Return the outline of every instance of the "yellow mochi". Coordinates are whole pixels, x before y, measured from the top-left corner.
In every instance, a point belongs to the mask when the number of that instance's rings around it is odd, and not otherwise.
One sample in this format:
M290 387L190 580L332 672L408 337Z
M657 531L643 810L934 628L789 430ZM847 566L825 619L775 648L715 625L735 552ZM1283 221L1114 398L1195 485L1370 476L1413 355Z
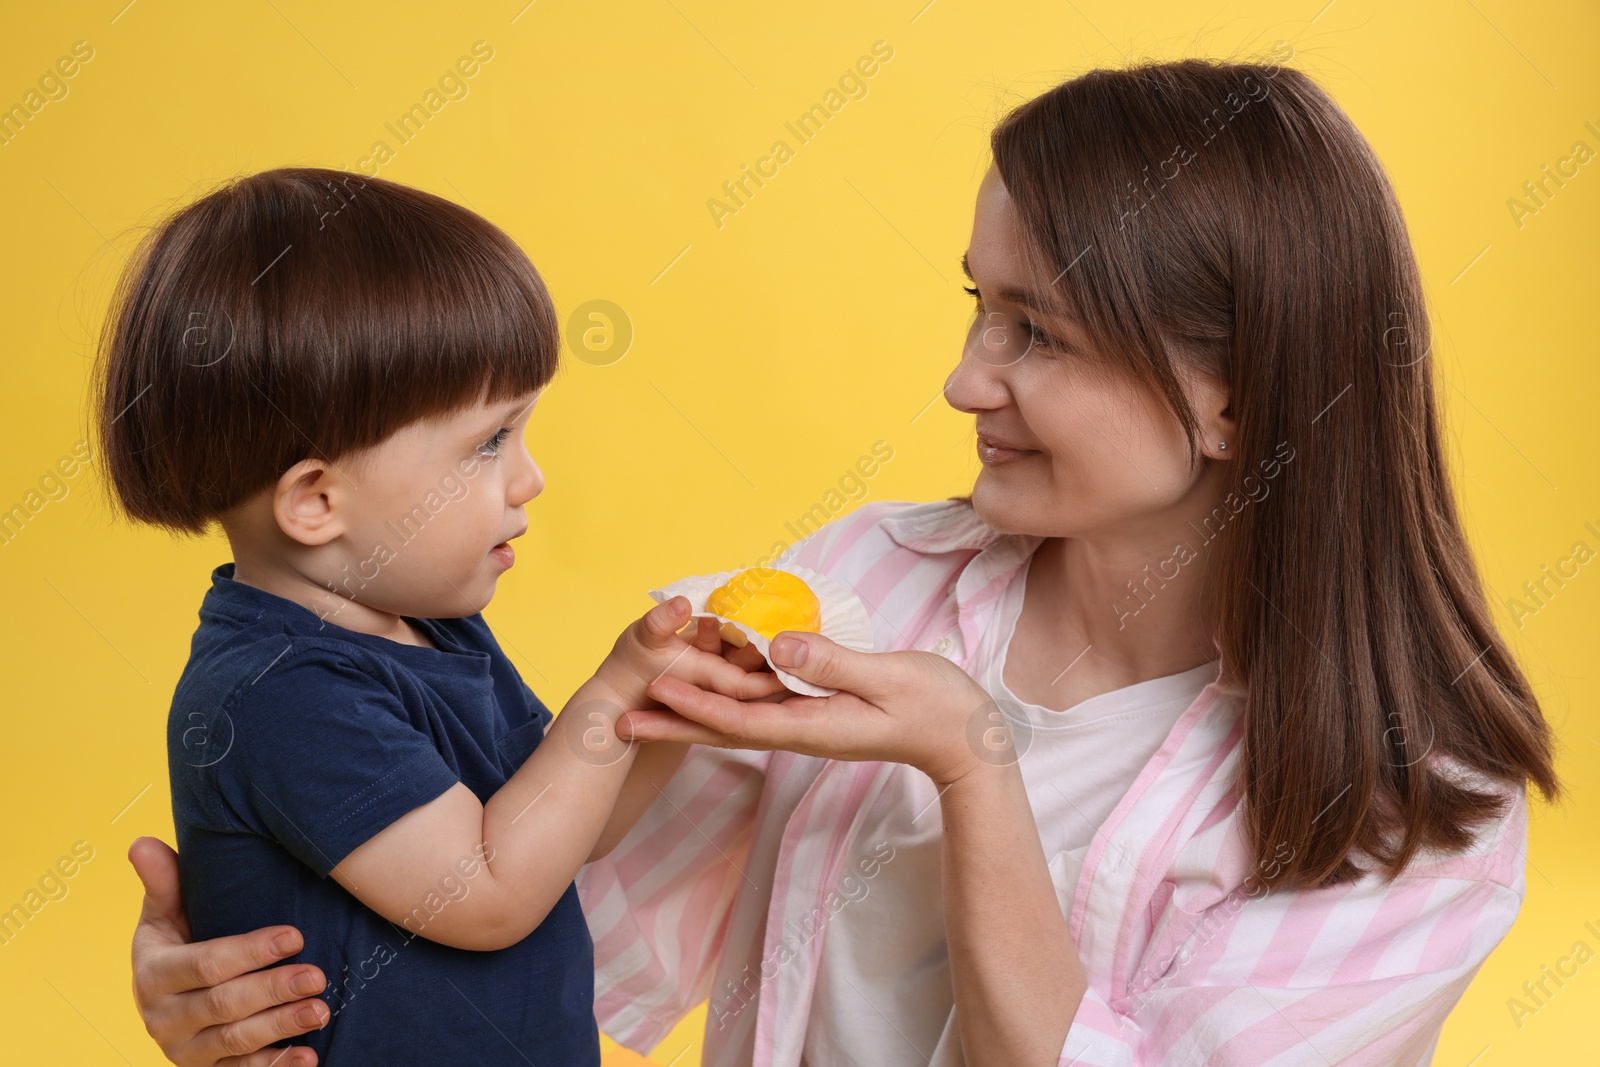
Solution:
M788 572L772 568L749 568L738 573L708 595L704 610L708 613L740 622L770 640L784 630L821 632L821 612L819 599L803 579ZM723 635L730 643L741 646L746 643L746 637L733 626L723 625Z

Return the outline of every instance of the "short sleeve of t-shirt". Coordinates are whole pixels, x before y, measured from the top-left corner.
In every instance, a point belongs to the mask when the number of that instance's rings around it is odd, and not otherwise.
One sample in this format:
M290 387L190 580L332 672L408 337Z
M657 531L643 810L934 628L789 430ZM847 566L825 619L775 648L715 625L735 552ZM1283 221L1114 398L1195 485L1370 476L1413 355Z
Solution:
M218 791L248 828L276 840L323 878L353 850L406 813L438 797L459 780L426 732L416 726L403 698L348 655L315 646L279 660L241 691L229 710L233 745L213 767Z

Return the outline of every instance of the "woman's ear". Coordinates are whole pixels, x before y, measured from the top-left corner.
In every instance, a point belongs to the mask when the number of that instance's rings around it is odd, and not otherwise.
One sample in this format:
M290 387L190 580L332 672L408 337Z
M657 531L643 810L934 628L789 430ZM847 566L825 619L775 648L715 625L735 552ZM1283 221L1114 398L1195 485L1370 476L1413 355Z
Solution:
M1200 428L1200 453L1207 458L1227 461L1237 455L1237 428L1231 404L1231 395L1227 383L1207 373L1194 380L1192 400Z
M318 546L328 543L344 532L343 510L350 505L350 485L331 464L319 458L308 458L295 464L278 479L272 498L272 510L279 527L287 536L306 546Z

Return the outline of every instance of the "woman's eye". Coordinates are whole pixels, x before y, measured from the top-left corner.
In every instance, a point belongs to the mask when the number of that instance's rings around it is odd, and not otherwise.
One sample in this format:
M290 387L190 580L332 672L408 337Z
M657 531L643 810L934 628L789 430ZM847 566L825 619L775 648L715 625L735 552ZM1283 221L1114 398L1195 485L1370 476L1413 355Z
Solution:
M1031 346L1042 348L1050 348L1057 347L1054 339L1047 333L1030 321L1023 324L1024 331L1028 337Z
M499 450L511 432L511 428L502 428L496 434L481 445L478 450L480 454L490 457L498 455Z
M1025 339L1029 349L1049 349L1057 351L1067 351L1066 346L1058 341L1049 333L1030 320L1025 319L1018 321L1017 332L1019 337ZM974 286L964 286L962 290L974 298L976 305L975 312L980 315L985 314L985 308L979 289ZM1006 330L1005 326L990 326L991 330ZM994 313L990 318L1000 318L999 313Z

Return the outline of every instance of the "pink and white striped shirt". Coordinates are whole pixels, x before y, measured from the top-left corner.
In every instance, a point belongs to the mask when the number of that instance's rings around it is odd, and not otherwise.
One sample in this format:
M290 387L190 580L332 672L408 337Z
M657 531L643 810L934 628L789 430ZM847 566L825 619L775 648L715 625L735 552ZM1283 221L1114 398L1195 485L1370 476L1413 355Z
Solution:
M1316 890L1264 892L1245 836L1239 786L1242 693L1225 667L1182 714L1077 863L1050 857L1050 872L1090 984L1059 1052L1059 1065L1428 1064L1444 1020L1482 963L1511 927L1523 898L1527 797L1518 787L1503 819L1483 827L1466 853L1423 855L1392 883L1370 874L1353 883ZM582 869L577 880L596 950L596 1013L603 1031L624 1046L647 1053L698 1003L711 1000L702 1055L705 1067L795 1067L799 1064L826 922L847 903L837 889L864 815L894 764L831 761L787 752L727 750L695 745L666 789L612 853ZM878 650L930 649L966 667L1012 575L1039 540L992 531L962 502L869 504L798 543L783 557L854 587L870 608ZM1505 790L1436 753L1452 771L1483 787Z

